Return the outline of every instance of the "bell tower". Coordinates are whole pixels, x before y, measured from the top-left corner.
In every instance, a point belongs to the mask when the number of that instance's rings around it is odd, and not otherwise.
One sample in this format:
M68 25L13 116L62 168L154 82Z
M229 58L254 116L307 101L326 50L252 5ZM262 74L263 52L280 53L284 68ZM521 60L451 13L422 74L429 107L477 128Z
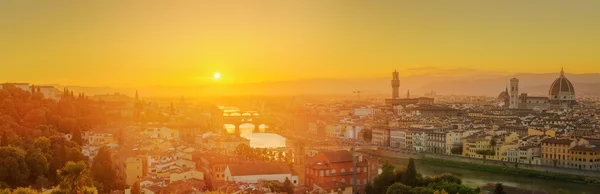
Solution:
M395 70L393 73L393 79L391 81L392 90L393 94L392 99L399 99L399 85L400 87L399 73Z

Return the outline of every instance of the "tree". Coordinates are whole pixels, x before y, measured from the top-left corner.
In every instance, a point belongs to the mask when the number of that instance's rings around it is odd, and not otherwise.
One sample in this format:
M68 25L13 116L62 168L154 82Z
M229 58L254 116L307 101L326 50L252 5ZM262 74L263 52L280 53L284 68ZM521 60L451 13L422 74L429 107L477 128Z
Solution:
M0 147L0 182L4 182L13 188L26 185L28 181L27 180L29 177L29 170L25 161L26 156L26 152L20 148L9 146L11 147Z
M419 181L417 177L417 173L416 168L414 163L414 159L410 158L409 161L409 163L406 170L404 175L403 176L403 183L410 186L417 186L419 183Z
M58 170L58 176L61 178L60 189L69 193L76 193L84 191L84 187L92 185L91 179L89 175L89 171L85 162L84 161L80 161L76 163L69 160L62 169Z
M8 135L6 131L7 130L4 130L2 136L0 140L0 147L3 147L8 146Z
M571 193L567 190L561 188L557 190L557 194L569 194Z
M43 152L43 153L47 153L50 149L51 145L50 139L48 139L48 138L43 136L36 139L33 144L34 148L36 148Z
M398 182L393 184L389 187L387 189L386 194L409 194L412 188L411 187Z
M140 184L139 181L136 181L131 187L130 193L133 194L140 194L141 192Z
M374 191L376 191L373 193L384 193L387 191L388 187L394 183L396 179L396 175L394 174L394 170L395 168L391 163L387 162L385 162L382 167L382 173L375 178L373 182Z
M37 191L30 188L18 188L14 190L13 189L12 194L38 194L38 192Z
M118 180L117 173L113 165L111 152L108 147L101 147L98 152L92 164L91 173L94 180L102 184L102 188L104 192L109 192L119 188L115 188L119 185Z
M48 160L46 158L39 150L36 150L31 152L27 154L26 160L27 166L30 171L30 174L29 178L30 182L34 182L39 176L43 176L48 172L49 166Z
M506 194L506 193L503 188L503 185L501 183L497 183L495 187L494 192L496 194Z
M433 193L435 194L447 194L449 193L444 190L440 190L442 191L438 190Z
M72 141L73 141L79 144L79 145L83 145L83 141L81 132L80 131L79 127L76 127L72 132Z
M286 178L283 185L284 189L285 192L289 194L293 194L294 192L294 186L290 180L286 177Z
M471 188L464 185L454 183L450 183L443 181L442 182L429 184L427 187L432 189L435 190L443 190L448 192L449 193L471 194L479 194L480 192L478 188L476 189Z
M50 181L46 178L43 176L38 176L35 182L34 187L35 188L39 190L41 190L50 186L51 186Z

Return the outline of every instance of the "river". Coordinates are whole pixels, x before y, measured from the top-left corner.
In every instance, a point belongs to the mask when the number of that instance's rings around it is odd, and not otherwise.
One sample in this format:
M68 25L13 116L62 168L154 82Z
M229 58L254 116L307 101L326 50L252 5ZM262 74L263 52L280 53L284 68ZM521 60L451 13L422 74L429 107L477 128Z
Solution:
M571 194L581 194L585 193L587 194L600 193L600 186L580 184L567 182L536 178L525 177L488 172L466 169L448 167L436 165L426 164L417 159L415 163L418 172L426 176L430 176L445 173L451 173L460 177L465 185L472 187L480 187L489 183L501 183L509 186L526 189L545 191L549 193L555 193L559 189L564 189L570 191ZM400 167L405 167L408 163L408 159L394 159L393 163Z

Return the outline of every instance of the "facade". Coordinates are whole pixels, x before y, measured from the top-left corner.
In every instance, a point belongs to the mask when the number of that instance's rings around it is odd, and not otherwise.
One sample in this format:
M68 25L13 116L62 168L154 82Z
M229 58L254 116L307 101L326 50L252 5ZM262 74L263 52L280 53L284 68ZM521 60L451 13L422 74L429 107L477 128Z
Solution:
M428 150L428 152L440 154L444 154L446 151L446 133L442 132L426 132L426 136L427 142L426 142Z
M253 183L258 183L261 181L278 181L283 183L287 177L291 181L293 180L292 173L288 168L286 164L278 164L256 163L251 163L249 164L232 164L227 166L224 173L226 181L230 182Z
M576 145L576 141L572 139L566 138L550 138L542 140L541 148L542 164L543 165L559 167L568 167L570 160L570 149Z
M132 185L137 181L145 176L143 168L143 162L144 164L143 158L139 157L130 157L126 159L125 168L125 180L127 185Z
M433 104L435 99L426 97L414 98L410 98L409 92L407 92L407 97L405 98L400 98L399 91L400 82L399 78L399 74L396 70L392 74L391 87L392 85L392 98L388 99L385 99L385 104L389 106L402 106L404 107L408 105L415 104Z
M519 94L519 87L518 89L519 80L513 77L510 81L511 88L510 93L510 103L509 108L514 109L522 109L545 108L570 108L578 104L576 100L575 92L573 84L567 79L564 73L564 70L561 69L559 77L551 84L549 89L548 96L542 96L534 97L530 96L526 93Z
M376 145L385 146L389 146L390 144L390 129L386 128L378 128L372 130L372 143Z
M359 191L363 191L366 186L372 182L371 178L377 175L378 167L377 169L378 164L376 159L369 159L362 157L356 157L357 162L356 169L353 168L353 159L355 159L349 151L345 150L339 151L328 151L320 153L311 158L306 167L306 178L305 183L308 185L321 184L335 182L346 184L354 185L353 172L356 170L356 184Z
M184 181L192 179L199 180L204 180L204 173L196 170L186 170L182 171L179 171L173 172L169 175L170 177L169 181L172 182L180 181Z
M173 129L166 127L150 127L143 130L142 134L151 138L163 139L172 140L176 140L180 139L179 130Z
M519 87L519 80L516 78L512 78L510 81L510 103L509 108L514 109L520 108L519 107L518 103Z
M352 185L344 183L339 182L335 182L331 181L333 182L321 183L315 183L313 186L314 193L321 194L352 194Z
M539 165L541 152L540 151L540 146L522 146L518 148L519 153L518 154L518 163L530 164L534 164Z
M418 152L424 152L428 150L427 139L427 133L423 132L425 131L413 131L412 134L412 150Z
M390 147L402 149L406 149L406 135L407 131L402 129L394 129L390 130Z
M569 168L573 168L583 170L591 170L595 171L600 170L600 150L595 146L591 146L579 145L574 147L570 151L570 155L571 153Z
M458 111L456 109L445 107L430 105L419 105L418 107L407 109L409 113L417 116L424 117L454 117L458 115Z

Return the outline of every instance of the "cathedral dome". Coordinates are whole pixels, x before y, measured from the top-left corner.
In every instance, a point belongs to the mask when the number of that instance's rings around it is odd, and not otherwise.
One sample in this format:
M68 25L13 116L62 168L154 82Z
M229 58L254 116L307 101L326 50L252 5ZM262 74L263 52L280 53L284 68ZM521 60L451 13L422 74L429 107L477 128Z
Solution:
M561 72L560 77L555 80L552 84L549 90L549 98L552 100L575 100L575 92L574 88L572 84L564 75L564 71L561 70Z

